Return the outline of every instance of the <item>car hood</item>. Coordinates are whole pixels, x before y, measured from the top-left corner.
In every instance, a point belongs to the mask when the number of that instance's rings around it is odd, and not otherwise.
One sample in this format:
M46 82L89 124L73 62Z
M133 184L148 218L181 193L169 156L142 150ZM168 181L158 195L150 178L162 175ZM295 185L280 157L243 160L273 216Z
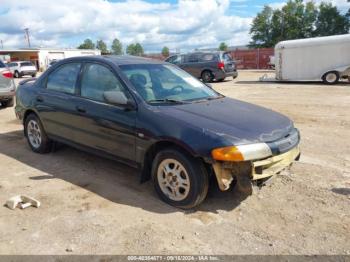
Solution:
M287 135L293 127L293 123L290 119L283 115L268 109L248 103L226 97L204 102L196 102L188 104L169 106L160 106L159 110L169 118L174 118L186 123L186 125L197 128L209 135L216 135L225 138L236 145L257 142L270 142L275 141Z

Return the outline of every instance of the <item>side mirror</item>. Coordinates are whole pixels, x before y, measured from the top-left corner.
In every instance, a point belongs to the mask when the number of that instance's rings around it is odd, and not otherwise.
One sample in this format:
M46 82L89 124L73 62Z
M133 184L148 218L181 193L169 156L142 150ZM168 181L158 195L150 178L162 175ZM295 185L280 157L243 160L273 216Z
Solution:
M122 106L128 109L132 109L135 107L125 95L123 92L119 91L107 91L103 93L104 95L105 100L109 103L120 106Z

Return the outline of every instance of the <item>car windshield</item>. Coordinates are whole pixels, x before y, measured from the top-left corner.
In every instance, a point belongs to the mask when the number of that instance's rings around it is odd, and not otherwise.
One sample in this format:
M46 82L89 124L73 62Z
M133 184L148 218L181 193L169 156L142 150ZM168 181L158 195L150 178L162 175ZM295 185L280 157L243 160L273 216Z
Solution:
M223 96L218 93L198 80L182 70L178 69L176 66L160 64L139 64L135 65L121 65L120 68L134 86L137 91L143 98L147 102L151 104L154 103L166 103L187 102L206 99L215 99Z

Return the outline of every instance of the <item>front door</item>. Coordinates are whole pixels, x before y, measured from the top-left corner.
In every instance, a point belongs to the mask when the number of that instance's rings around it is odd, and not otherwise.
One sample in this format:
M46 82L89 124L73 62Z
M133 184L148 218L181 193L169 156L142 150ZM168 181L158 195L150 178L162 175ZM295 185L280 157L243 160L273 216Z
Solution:
M78 109L79 119L76 125L79 132L76 138L77 143L93 148L118 157L122 159L135 161L135 124L137 111L133 110L126 110L125 108L110 104L104 99L104 92L109 91L123 91L127 98L132 98L119 79L114 71L107 65L96 63L86 63L84 67L81 78L80 85L80 95L76 99L76 108Z

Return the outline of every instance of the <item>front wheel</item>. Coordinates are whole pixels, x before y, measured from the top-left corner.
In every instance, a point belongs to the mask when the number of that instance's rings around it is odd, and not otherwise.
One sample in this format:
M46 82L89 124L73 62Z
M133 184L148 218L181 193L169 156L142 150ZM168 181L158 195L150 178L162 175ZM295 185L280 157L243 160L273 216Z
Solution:
M34 114L30 114L25 120L25 133L28 143L32 150L33 151L37 153L47 153L51 150L52 146L52 141L48 138L42 125L38 117Z
M165 202L173 206L184 209L192 208L200 204L206 197L208 190L209 179L208 173L200 159L193 158L193 157L176 149L171 148L159 152L154 159L152 169L152 173L155 189L161 199Z
M14 72L14 77L17 78L21 77L20 76L19 72L17 71Z
M325 84L333 85L334 84L338 83L340 77L338 72L336 71L330 71L323 75L322 79Z

